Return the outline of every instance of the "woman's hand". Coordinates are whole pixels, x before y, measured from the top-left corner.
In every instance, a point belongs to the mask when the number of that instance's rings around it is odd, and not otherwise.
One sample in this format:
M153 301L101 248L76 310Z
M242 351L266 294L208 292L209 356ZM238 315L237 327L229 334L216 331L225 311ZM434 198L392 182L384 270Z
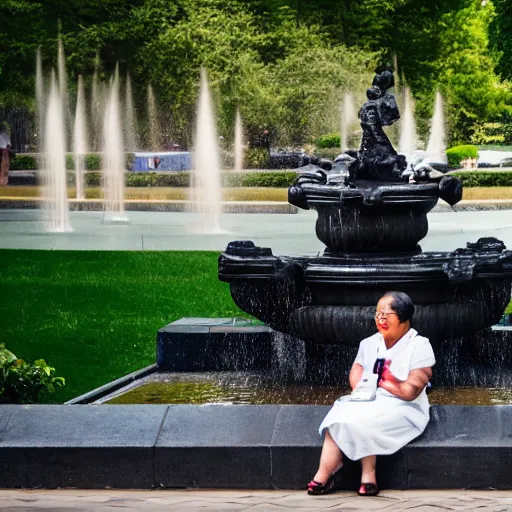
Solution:
M378 386L384 389L393 394L397 395L397 389L403 382L393 375L390 369L391 360L386 360L384 364L383 370L381 376Z
M384 367L379 385L383 389L403 400L411 401L417 398L426 386L432 376L432 371L430 367L415 369L410 372L406 381L402 381L392 374L390 368L391 361L386 361Z

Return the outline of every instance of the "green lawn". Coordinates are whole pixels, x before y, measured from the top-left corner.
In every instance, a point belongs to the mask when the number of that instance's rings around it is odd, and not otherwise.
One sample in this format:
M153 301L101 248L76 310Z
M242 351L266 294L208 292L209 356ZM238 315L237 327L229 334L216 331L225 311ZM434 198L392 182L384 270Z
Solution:
M54 402L63 402L116 378L155 362L155 342L157 330L168 323L182 317L215 317L248 316L235 306L231 299L228 285L217 280L217 252L125 252L0 250L0 317L1 321L0 340L19 357L31 362L41 357L57 369L57 374L66 378L67 386L49 399ZM512 304L507 308L512 313Z
M49 399L54 402L63 402L116 378L155 362L155 344L157 329L181 317L247 316L232 303L227 284L219 282L217 278L217 252L105 252L0 250L0 308L1 328L0 341L18 356L30 362L42 357L52 366L56 367L56 374L65 377L67 386Z

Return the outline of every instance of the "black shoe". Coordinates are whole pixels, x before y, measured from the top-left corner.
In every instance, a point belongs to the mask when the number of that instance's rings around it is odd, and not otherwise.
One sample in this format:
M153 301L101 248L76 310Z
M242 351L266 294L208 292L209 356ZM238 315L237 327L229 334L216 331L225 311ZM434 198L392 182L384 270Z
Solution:
M379 490L376 484L370 483L361 483L361 486L364 487L365 492L364 493L360 492L360 489L358 492L359 496L376 496L379 494Z
M308 483L307 494L310 495L324 495L329 494L334 492L334 475L331 475L325 484L312 480Z

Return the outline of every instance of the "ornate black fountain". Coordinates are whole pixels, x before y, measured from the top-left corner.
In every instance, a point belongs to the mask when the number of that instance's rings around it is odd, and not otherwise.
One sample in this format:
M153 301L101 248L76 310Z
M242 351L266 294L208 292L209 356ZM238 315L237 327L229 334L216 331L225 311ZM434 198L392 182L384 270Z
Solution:
M383 128L399 119L399 112L394 96L387 91L394 85L393 74L387 70L376 74L359 114L363 135L359 151L353 153L348 176L341 180L335 166L308 167L288 190L289 203L304 209L314 208L318 213L316 235L327 247L321 257L275 257L269 248L256 247L251 241L232 241L219 258L219 279L229 283L233 300L239 307L277 330L313 344L356 346L361 339L375 332L374 313L378 298L387 290L400 290L409 294L416 305L414 327L436 345L446 340L468 335L497 323L510 299L512 276L512 251L507 251L503 243L495 238L484 238L452 252L422 252L418 242L426 236L428 229L427 214L441 198L453 206L462 198L462 184L454 177L442 174L428 166L414 169L408 168L405 157L396 153Z

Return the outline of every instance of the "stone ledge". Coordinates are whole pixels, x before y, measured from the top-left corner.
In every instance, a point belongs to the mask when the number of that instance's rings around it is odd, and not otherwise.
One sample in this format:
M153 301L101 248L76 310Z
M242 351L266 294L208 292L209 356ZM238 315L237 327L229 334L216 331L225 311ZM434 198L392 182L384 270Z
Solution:
M501 200L497 199L483 200L463 200L453 206L451 206L440 198L437 204L430 213L448 212L455 211L483 211L506 210L512 209L512 199L505 199Z
M223 213L273 213L294 214L298 213L298 208L286 202L258 201L228 201L223 203ZM484 211L507 210L512 209L512 200L492 200L462 201L452 207L440 199L437 205L428 213L435 213L457 211ZM125 200L125 207L127 211L147 211L180 212L188 211L189 202L182 200L169 201L163 200L144 201L138 200ZM0 197L0 209L37 209L41 207L42 199L35 198ZM104 205L102 201L94 199L77 200L72 198L69 202L69 211L103 211Z
M157 371L156 363L148 366L117 379L86 393L64 403L67 404L73 405L80 404L88 404L124 387L137 380L141 379L146 376Z
M227 201L223 203L223 213L265 213L294 214L298 213L298 208L286 202L272 201ZM153 200L149 201L137 200L125 200L125 210L130 211L173 212L183 212L190 211L190 202L183 200L167 201L169 200ZM0 197L0 209L36 209L41 208L43 202L43 198L34 198ZM70 211L104 211L104 201L93 199L85 199L83 200L71 199L68 203Z
M33 487L117 488L188 487L275 489L303 489L317 466L322 442L316 429L329 408L324 406L266 405L259 406L211 405L142 405L138 406L118 405L0 405L0 488ZM392 456L379 458L378 468L379 483L382 489L471 488L512 489L512 467L509 463L512 452L511 427L512 406L433 406L431 420L425 434ZM338 488L355 489L359 478L359 464L348 461L337 477Z

